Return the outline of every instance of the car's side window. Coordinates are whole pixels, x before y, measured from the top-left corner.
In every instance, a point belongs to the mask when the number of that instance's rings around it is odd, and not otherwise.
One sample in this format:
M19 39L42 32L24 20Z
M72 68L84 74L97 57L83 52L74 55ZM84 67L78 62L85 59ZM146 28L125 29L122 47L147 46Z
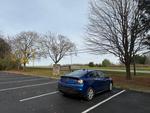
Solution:
M90 72L88 76L92 78L96 78L97 77L97 73L95 72L91 72L91 74Z
M100 77L105 77L105 74L103 72L99 71L97 71L97 75Z

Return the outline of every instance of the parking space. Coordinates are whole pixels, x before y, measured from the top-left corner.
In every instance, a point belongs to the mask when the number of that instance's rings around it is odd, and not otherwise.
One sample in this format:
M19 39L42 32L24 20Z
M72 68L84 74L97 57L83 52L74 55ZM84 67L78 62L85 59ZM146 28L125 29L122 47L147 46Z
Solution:
M121 89L115 89L111 92L106 92L96 95L94 99L91 101L86 101L79 97L65 96L64 96L60 93L57 90L57 80L49 78L39 77L20 75L7 73L5 72L0 72L0 113L85 113L89 112L90 113L113 113L111 112L118 113L150 113L150 94L148 93L143 93L130 91L126 91Z
M97 111L99 111L98 113L150 113L150 94L148 93L144 93L131 91L127 91L122 94L116 97L108 102L107 102L96 108L90 111L89 113L97 113Z

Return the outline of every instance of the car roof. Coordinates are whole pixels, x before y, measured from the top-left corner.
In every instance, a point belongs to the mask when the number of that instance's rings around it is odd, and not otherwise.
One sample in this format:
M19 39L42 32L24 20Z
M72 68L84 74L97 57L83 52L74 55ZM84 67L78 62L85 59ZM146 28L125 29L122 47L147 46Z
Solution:
M83 69L82 70L78 70L78 71L82 71L91 72L96 71L98 70L93 70L89 69L91 70L87 69Z
M92 72L96 71L103 72L103 71L96 69L83 69L81 70L77 70L79 71L83 71Z
M75 77L80 78L82 76L87 74L91 72L98 71L100 70L93 70L89 69L91 70L87 69L79 69L81 70L76 70L68 74L67 74L63 76L71 77ZM81 73L80 75L79 77L79 73Z

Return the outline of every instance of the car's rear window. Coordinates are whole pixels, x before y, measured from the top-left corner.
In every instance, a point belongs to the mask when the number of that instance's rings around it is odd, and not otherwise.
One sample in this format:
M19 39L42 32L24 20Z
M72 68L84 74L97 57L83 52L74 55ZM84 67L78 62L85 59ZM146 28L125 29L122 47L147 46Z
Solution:
M64 76L78 77L81 77L85 75L87 72L88 71L82 70L77 70L79 71L75 71L70 73Z

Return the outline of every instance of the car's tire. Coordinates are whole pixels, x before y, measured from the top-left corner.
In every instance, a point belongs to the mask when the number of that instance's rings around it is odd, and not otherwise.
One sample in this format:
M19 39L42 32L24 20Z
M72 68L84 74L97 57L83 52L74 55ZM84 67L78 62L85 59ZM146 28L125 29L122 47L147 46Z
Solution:
M94 91L93 88L89 87L91 88L88 88L86 95L85 99L86 97L86 101L87 99L89 101L93 99L94 95Z
M69 96L66 94L68 93L61 92L61 95L65 97Z
M111 83L110 81L109 87L109 91L112 91L113 85L112 81Z

